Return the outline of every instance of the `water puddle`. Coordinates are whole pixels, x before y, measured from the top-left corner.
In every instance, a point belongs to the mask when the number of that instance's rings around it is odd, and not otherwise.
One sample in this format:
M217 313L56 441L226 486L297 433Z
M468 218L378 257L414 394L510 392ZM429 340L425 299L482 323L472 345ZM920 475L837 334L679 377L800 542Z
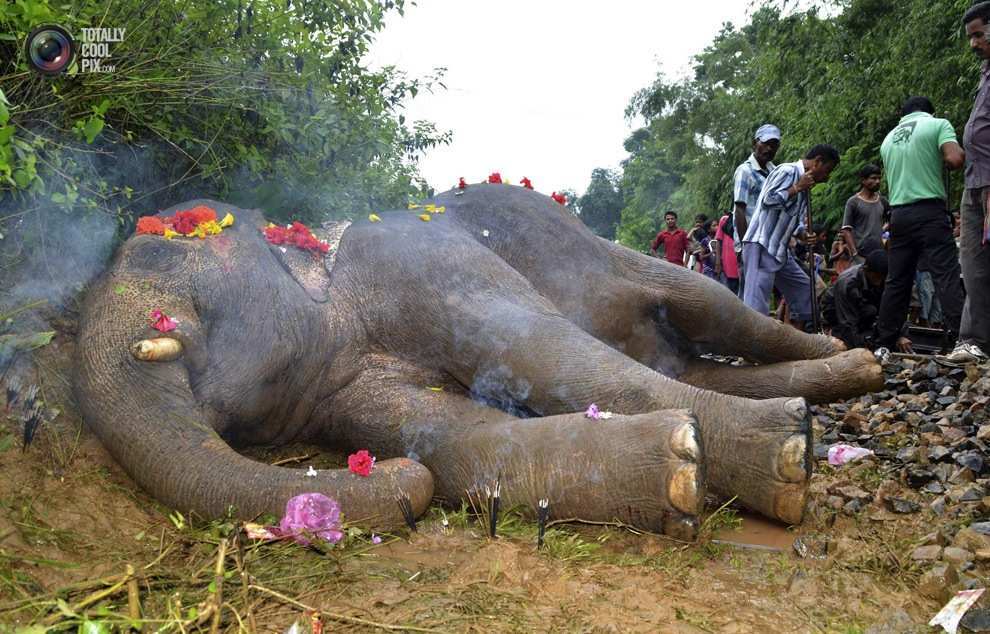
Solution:
M715 532L713 536L713 542L757 550L788 552L792 552L794 542L797 537L796 533L790 531L786 525L774 521L758 515L740 511L739 516L742 522L737 531L731 528L725 528Z

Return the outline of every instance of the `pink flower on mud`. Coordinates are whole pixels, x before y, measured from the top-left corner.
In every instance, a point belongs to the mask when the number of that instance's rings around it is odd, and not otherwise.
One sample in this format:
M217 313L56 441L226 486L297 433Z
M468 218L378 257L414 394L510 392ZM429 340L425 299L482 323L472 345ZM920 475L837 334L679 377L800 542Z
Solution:
M598 407L595 403L590 404L585 413L585 417L595 420L599 420L601 417L601 413Z
M382 543L382 539L379 535L373 534L372 535L371 540L373 544L377 545Z
M155 309L151 311L151 318L152 320L151 327L163 333L169 332L177 328L177 322L167 316L160 309Z
M355 453L348 456L348 466L350 471L358 475L366 477L370 475L375 463L375 457L370 454L367 450L362 449Z
M339 504L334 500L320 493L305 493L292 498L287 502L285 514L281 520L277 530L279 537L292 539L301 545L306 546L310 545L309 537L320 538L332 544L339 542L343 537L340 518L341 512Z

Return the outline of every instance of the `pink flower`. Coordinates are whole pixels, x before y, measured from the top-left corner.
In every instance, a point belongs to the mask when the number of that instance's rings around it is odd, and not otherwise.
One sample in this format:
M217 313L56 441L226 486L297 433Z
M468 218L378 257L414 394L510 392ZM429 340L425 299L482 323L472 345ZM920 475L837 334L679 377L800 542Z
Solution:
M562 194L558 194L555 190L551 196L552 199L562 205L566 206L567 202L566 195Z
M499 172L494 172L488 176L488 183L495 184L502 184L502 178Z
M382 539L379 535L373 534L372 535L371 539L372 543L377 545L382 543Z
M285 514L281 520L277 530L279 537L292 539L303 546L310 545L309 537L320 538L332 544L339 542L343 537L340 519L341 512L339 504L334 500L320 493L305 493L292 498L287 502Z
M595 420L599 420L601 417L601 413L598 407L595 403L590 404L585 413L585 417Z
M527 177L523 177L520 182L521 185L526 188L532 190L533 188L532 182Z
M155 309L151 311L151 318L152 320L151 327L163 333L169 332L177 328L177 322L167 316L159 309Z
M366 477L370 475L375 463L375 457L370 454L367 450L362 449L353 454L348 457L348 466L350 471L360 476Z

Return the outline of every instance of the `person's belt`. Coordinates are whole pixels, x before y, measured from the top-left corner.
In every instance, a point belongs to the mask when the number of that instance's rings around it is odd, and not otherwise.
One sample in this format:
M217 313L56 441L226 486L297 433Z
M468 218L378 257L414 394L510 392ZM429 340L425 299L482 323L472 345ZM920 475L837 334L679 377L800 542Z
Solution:
M896 205L892 205L890 209L892 211L903 208L921 205L936 204L942 206L944 209L945 203L945 199L939 198L930 198L928 199L921 199L907 203Z

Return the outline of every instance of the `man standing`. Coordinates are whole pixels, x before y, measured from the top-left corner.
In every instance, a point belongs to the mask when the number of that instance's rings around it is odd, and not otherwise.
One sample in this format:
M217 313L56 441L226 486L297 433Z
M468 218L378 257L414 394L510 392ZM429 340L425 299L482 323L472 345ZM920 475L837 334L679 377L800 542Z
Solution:
M662 244L664 248L665 259L669 262L684 267L684 255L688 248L688 234L677 226L677 214L673 211L668 211L664 216L667 229L658 233L651 244L651 254L656 257L658 248Z
M946 192L942 177L943 166L959 170L964 164L964 156L950 121L933 117L934 108L928 97L911 97L905 102L899 123L886 137L880 148L890 185L891 203L889 270L879 316L877 341L878 345L908 350L911 342L900 334L905 321L919 257L927 257L928 267L936 286L944 315L944 325L953 341L958 335L963 302L958 253L953 237L951 220L946 211Z
M740 237L745 235L749 224L756 210L759 197L766 179L770 172L776 167L772 161L780 147L781 131L776 125L764 124L757 129L752 144L753 150L748 159L737 167L734 174L733 210L734 218L734 244L737 255L742 252L742 243ZM740 267L739 290L741 294L744 287L744 269Z
M964 131L965 164L965 189L961 211L961 260L967 295L960 325L959 339L955 348L945 359L951 362L960 363L986 360L990 345L990 245L987 238L990 185L990 42L987 38L990 21L990 2L975 3L964 15L963 21L971 49L983 61L978 91L972 111Z
M803 159L777 167L766 180L755 211L743 239L743 256L744 278L743 300L746 305L764 315L768 314L770 293L774 285L783 294L790 310L792 324L801 325L811 318L811 288L809 275L799 266L789 248L789 240L796 234L801 241L814 242L814 233L806 233L804 225L810 205L809 190L817 183L826 182L840 159L836 149L829 145L819 144L810 149Z
M842 225L840 231L852 257L861 262L866 253L862 251L864 243L871 239L880 241L884 225L890 206L888 201L879 194L881 183L881 167L868 163L859 172L861 189L847 200Z
M716 274L719 280L734 293L738 293L739 285L739 276L737 258L735 250L735 242L733 236L725 231L725 225L730 217L727 213L720 219L715 237L718 247L715 251L716 259Z

